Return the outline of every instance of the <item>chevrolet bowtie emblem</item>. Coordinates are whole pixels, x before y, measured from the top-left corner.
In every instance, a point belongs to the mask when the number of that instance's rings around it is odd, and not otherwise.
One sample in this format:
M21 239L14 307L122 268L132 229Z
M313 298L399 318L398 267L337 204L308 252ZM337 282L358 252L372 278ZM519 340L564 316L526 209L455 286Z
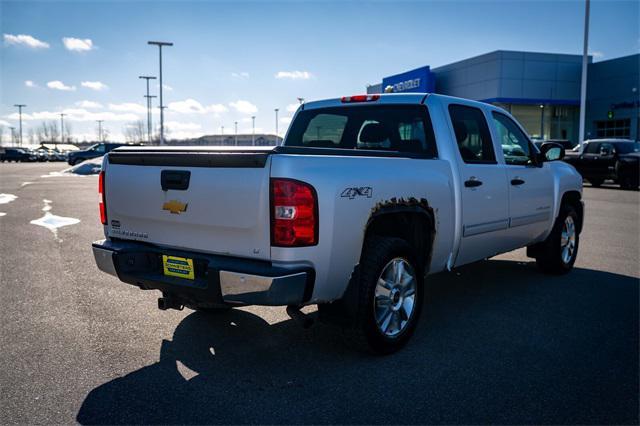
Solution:
M188 203L183 203L176 200L170 200L172 201L165 202L163 205L162 209L168 211L173 214L179 214L182 212L186 212L188 205Z

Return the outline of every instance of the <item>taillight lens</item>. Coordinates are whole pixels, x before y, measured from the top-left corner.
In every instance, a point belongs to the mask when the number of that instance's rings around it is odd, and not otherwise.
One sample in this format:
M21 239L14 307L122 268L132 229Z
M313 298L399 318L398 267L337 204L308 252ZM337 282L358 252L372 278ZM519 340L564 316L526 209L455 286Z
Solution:
M316 245L318 241L318 211L316 191L312 186L306 183L291 179L272 178L271 183L271 242L273 246L298 247Z
M99 204L100 220L103 225L107 225L106 207L105 200L105 172L101 171L99 174L98 189L99 200Z

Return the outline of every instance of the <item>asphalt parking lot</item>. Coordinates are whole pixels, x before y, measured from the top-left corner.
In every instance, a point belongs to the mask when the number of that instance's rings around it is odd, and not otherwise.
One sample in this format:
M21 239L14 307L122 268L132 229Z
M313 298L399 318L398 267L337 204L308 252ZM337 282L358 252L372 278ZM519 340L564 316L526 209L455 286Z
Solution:
M135 423L383 423L638 424L639 355L640 193L608 188L585 188L586 221L575 271L564 277L551 277L540 274L523 249L431 278L418 333L404 350L390 357L374 357L357 353L345 346L337 329L319 323L306 331L286 315L284 308L249 307L211 316L191 311L159 311L156 307L157 292L142 292L96 270L89 244L103 237L97 209L96 176L50 176L66 166L59 163L34 164L0 164L0 193L16 195L16 200L0 205L0 252L0 347L0 423L128 424ZM29 223L48 214L81 220L54 231Z

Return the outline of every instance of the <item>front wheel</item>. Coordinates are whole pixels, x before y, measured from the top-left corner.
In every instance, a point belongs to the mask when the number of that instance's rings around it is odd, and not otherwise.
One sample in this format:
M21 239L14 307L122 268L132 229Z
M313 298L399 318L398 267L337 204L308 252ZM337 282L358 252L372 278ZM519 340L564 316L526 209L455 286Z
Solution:
M599 178L588 178L588 180L594 188L595 187L599 187L603 184L604 180L605 179Z
M422 270L416 262L415 250L403 239L377 236L368 238L363 252L356 284L358 290L354 302L355 320L347 330L347 337L360 348L379 354L390 354L402 348L410 338L417 324L421 312L423 287Z
M558 275L567 273L572 269L577 257L579 244L578 221L578 216L575 209L569 205L563 205L559 215L550 234L544 242L540 245L536 259L537 266L545 273Z

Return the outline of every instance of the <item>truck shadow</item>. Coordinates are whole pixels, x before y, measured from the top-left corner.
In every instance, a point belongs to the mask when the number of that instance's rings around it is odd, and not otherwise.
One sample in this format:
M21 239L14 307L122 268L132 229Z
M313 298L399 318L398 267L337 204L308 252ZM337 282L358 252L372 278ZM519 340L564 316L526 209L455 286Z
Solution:
M432 276L420 326L410 344L399 353L384 358L365 355L349 350L334 327L319 324L306 331L291 319L271 325L258 316L242 310L213 314L192 313L179 324L171 341L161 342L160 361L98 386L87 395L76 417L81 424L143 424L333 423L636 423L638 419L638 278L578 268L565 277L550 277L539 274L531 263L493 260L467 266L454 273Z

